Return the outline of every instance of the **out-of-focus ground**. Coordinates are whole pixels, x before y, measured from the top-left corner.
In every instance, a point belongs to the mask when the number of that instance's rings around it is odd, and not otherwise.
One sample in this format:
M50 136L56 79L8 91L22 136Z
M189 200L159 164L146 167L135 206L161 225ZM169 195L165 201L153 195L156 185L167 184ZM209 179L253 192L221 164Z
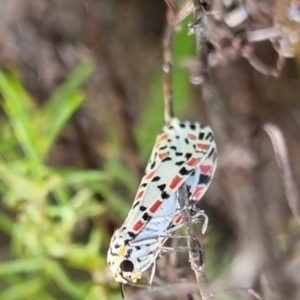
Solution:
M18 204L12 208L4 202L8 193L7 185L1 184L1 215L10 218L15 223L7 232L1 225L0 256L3 264L16 261L16 269L0 269L0 294L3 300L18 299L119 299L119 290L105 264L106 251L114 228L120 226L129 208L145 166L155 137L163 124L162 94L161 90L162 38L164 30L166 6L163 0L84 0L0 0L0 63L2 71L17 70L24 86L39 107L43 107L53 93L68 77L71 71L82 62L90 64L94 69L84 84L85 100L60 133L45 160L45 165L57 168L72 168L78 170L102 170L110 179L100 188L88 186L91 199L102 206L106 212L80 219L70 234L68 243L83 245L82 252L76 252L71 260L66 253L51 257L46 248L39 254L59 263L66 272L67 281L52 269L22 268L21 263L35 256L34 251L30 252L31 241L27 240L26 252L16 251L14 226L21 226L23 211ZM201 95L201 85L192 85L189 81L190 75L186 67L195 57L194 36L187 36L187 21L184 21L175 39L175 65L174 92L175 110L178 117L200 121L209 125L214 129L219 154L217 171L212 184L200 205L210 218L207 234L198 236L205 251L205 271L213 291L219 291L215 299L253 299L244 289L252 287L267 300L287 299L294 300L300 299L300 225L292 215L270 138L262 128L268 122L277 126L285 138L291 170L297 190L300 182L300 81L297 59L298 51L295 45L295 58L288 58L277 77L264 75L253 67L236 46L244 43L245 31L267 27L279 21L274 8L280 1L245 1L244 5L249 14L248 19L235 27L224 22L230 12L240 5L240 1L214 0L213 9L222 12L220 21L209 15L209 32L212 42L218 45L217 51L225 50L221 59L212 58L212 77L217 97L209 100ZM194 280L185 255L163 257L158 263L157 276L153 282L162 286L175 283L182 279L191 284ZM268 39L256 44L252 50L266 67L275 68L278 55L272 43ZM100 264L88 264L89 251L84 247L94 231L100 234L98 253ZM193 299L188 288L182 288L182 295L176 294L177 299ZM1 165L17 164L18 160L11 161L1 154ZM9 125L9 120L2 109L0 122ZM176 299L167 292L154 299ZM45 199L53 205L56 194L51 192ZM132 296L136 290L128 286L124 292ZM78 190L72 185L70 195ZM10 189L18 189L20 185L11 185ZM1 144L8 141L3 135ZM31 284L21 285L23 281ZM21 195L27 191L21 189Z

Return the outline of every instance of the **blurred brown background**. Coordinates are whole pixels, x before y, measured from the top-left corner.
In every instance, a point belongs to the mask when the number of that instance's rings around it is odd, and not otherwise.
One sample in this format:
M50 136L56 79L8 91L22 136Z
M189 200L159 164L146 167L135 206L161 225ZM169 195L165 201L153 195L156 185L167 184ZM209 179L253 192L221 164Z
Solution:
M295 300L300 299L300 263L299 224L292 214L270 138L262 128L267 123L274 123L284 135L292 174L298 190L300 179L300 84L298 64L299 48L291 43L292 54L287 58L279 57L278 53L287 56L280 41L290 39L289 33L298 31L297 23L288 20L287 12L292 1L250 0L214 0L212 4L217 14L208 16L208 28L209 38L216 48L210 59L214 97L207 97L201 93L202 86L188 83L190 66L195 64L195 48L194 37L187 37L187 21L184 21L175 43L175 71L182 76L174 79L175 107L178 117L196 120L210 125L215 133L219 154L217 171L212 184L201 204L210 218L208 233L199 237L205 250L206 272L214 291L220 291L219 299L252 299L250 295L237 289L252 287L268 300L286 299ZM73 68L80 62L89 62L96 68L85 85L86 100L68 123L47 158L47 165L74 167L81 169L103 169L107 161L117 161L124 165L136 189L143 172L154 137L163 123L161 91L162 41L165 24L166 3L161 0L0 0L0 65L3 70L18 67L25 87L41 106L58 85L63 82ZM165 258L159 263L156 284L174 283L183 278L193 281L193 276L188 277L189 269L187 257L175 261L173 257L166 273L164 265L171 258ZM97 224L103 231L104 243L99 255L104 256L113 230L121 224L126 211L121 211L122 218L109 207L108 213L98 219ZM278 37L263 36L259 42L251 43L248 36L256 30L275 27L279 30ZM131 190L114 181L109 187L121 193L129 207L134 195L134 186ZM78 238L84 240L92 225L86 220L78 228ZM110 286L106 288L107 299L118 299L116 289L108 274ZM1 237L1 245L7 254L9 242L7 237ZM105 195L98 193L97 198L100 203L105 200ZM100 273L106 274L107 270L101 268ZM223 291L229 289L233 293L227 294ZM134 291L129 287L128 294Z

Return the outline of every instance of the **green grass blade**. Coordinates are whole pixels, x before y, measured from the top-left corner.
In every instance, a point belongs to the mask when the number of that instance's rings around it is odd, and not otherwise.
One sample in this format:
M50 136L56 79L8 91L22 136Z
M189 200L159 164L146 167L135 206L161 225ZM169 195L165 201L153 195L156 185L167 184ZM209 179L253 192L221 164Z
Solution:
M43 142L42 151L43 159L45 158L53 144L61 132L64 126L72 115L80 105L84 98L84 94L80 92L77 92L60 102L60 106L56 113L53 112L53 115L49 115L41 120L45 124L47 128L43 132Z
M43 133L44 145L44 155L46 155L52 145L58 136L62 129L65 124L83 101L84 97L83 93L79 91L80 86L84 83L93 70L93 67L89 64L80 64L70 75L67 79L65 83L49 98L40 115L40 125L42 129Z
M63 269L59 264L60 263L52 262L48 265L47 269L48 273L55 282L60 289L67 294L75 299L81 300L82 299L86 296L87 291L75 283L70 280L67 275Z
M44 258L40 257L33 257L35 258L31 258L20 260L10 261L3 263L0 264L0 276L19 273L36 271L38 270L42 270L44 267L46 261Z
M14 284L13 286L9 287L3 291L0 295L0 299L10 300L14 300L29 299L29 298L34 299L34 295L35 297L43 289L43 285L42 281L37 278L36 279L28 281L23 282L18 284Z
M76 185L82 185L95 182L106 181L110 179L110 174L107 173L103 171L85 170L63 169L65 170L61 170L57 171L60 175L62 179L60 185L64 186L65 185L71 186Z
M15 135L26 156L30 159L34 161L39 161L40 157L37 146L39 142L39 136L34 125L33 118L35 108L34 103L28 94L22 86L20 80L12 73L8 73L0 72L0 92L4 99L3 108L6 114L13 129Z

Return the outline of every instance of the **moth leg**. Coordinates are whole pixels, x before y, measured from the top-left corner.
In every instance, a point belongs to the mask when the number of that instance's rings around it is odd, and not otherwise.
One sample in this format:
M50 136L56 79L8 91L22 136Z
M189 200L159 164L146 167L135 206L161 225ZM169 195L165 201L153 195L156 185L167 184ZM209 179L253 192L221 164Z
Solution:
M159 250L158 250L155 255L154 257L153 264L150 275L149 283L151 286L154 278L154 277L156 269L156 260L159 255Z
M197 207L196 206L192 199L190 201L191 203L189 207L187 207L192 218L192 223L196 223L200 222L202 218L204 219L202 227L201 232L203 235L205 233L207 228L209 219L206 213L202 210Z
M162 255L175 252L187 252L191 250L193 250L188 247L180 246L179 246L175 248L163 246L158 249L161 251L160 255Z
M162 246L158 249L160 250L159 257L162 257L164 255L176 252L179 253L191 252L195 252L200 253L201 256L205 255L204 254L204 250L200 247L202 246L198 247L192 248L181 246L175 248Z
M202 227L201 232L203 235L205 233L208 226L208 223L209 219L206 213L202 210L198 208L193 204L192 204L188 207L184 207L183 210L184 210L188 209L189 213L190 214L192 219L192 223L198 223L202 221L202 219L204 219ZM167 230L167 233L171 233L178 229L182 227L182 223L175 225Z
M208 226L208 223L209 219L207 215L204 211L204 210L197 209L197 210L193 212L192 218L192 222L195 223L200 222L201 219L204 219L202 227L201 232L203 235L206 231Z

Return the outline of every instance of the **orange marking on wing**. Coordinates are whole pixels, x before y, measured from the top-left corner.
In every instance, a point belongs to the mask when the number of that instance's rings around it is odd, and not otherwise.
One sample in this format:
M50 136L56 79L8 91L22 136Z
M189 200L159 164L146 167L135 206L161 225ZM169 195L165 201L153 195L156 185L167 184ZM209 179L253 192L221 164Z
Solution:
M149 208L149 210L151 213L155 213L160 206L161 206L162 202L159 198L158 200L155 201L153 205Z
M210 146L205 144L199 143L197 144L197 148L203 150L207 150L209 147Z
M192 140L196 140L196 136L192 134L188 134L188 138Z
M192 158L187 161L187 165L193 167L197 165L199 163L200 159L194 158Z
M200 172L204 174L209 174L211 172L212 168L212 166L210 165L201 165L200 168Z
M182 178L176 175L173 179L170 185L169 184L170 189L173 189L179 184L182 179Z
M165 152L163 153L159 153L159 157L160 159L164 159L164 158L168 157L169 153L170 152Z
M144 226L144 222L141 220L140 220L133 226L133 230L136 232L139 232L142 227Z
M199 199L202 193L202 190L205 188L201 186L200 186L196 187L196 188L192 196L192 198L194 198Z
M157 142L161 142L167 139L167 135L168 137L167 133L162 133L164 134L159 135L157 139Z
M175 218L173 223L177 225L181 223L182 219L182 215L180 214Z
M142 197L144 193L143 189L142 191L139 192L136 197L136 200Z
M145 177L145 179L150 179L154 176L155 172L156 171L151 171L153 172L149 172Z

